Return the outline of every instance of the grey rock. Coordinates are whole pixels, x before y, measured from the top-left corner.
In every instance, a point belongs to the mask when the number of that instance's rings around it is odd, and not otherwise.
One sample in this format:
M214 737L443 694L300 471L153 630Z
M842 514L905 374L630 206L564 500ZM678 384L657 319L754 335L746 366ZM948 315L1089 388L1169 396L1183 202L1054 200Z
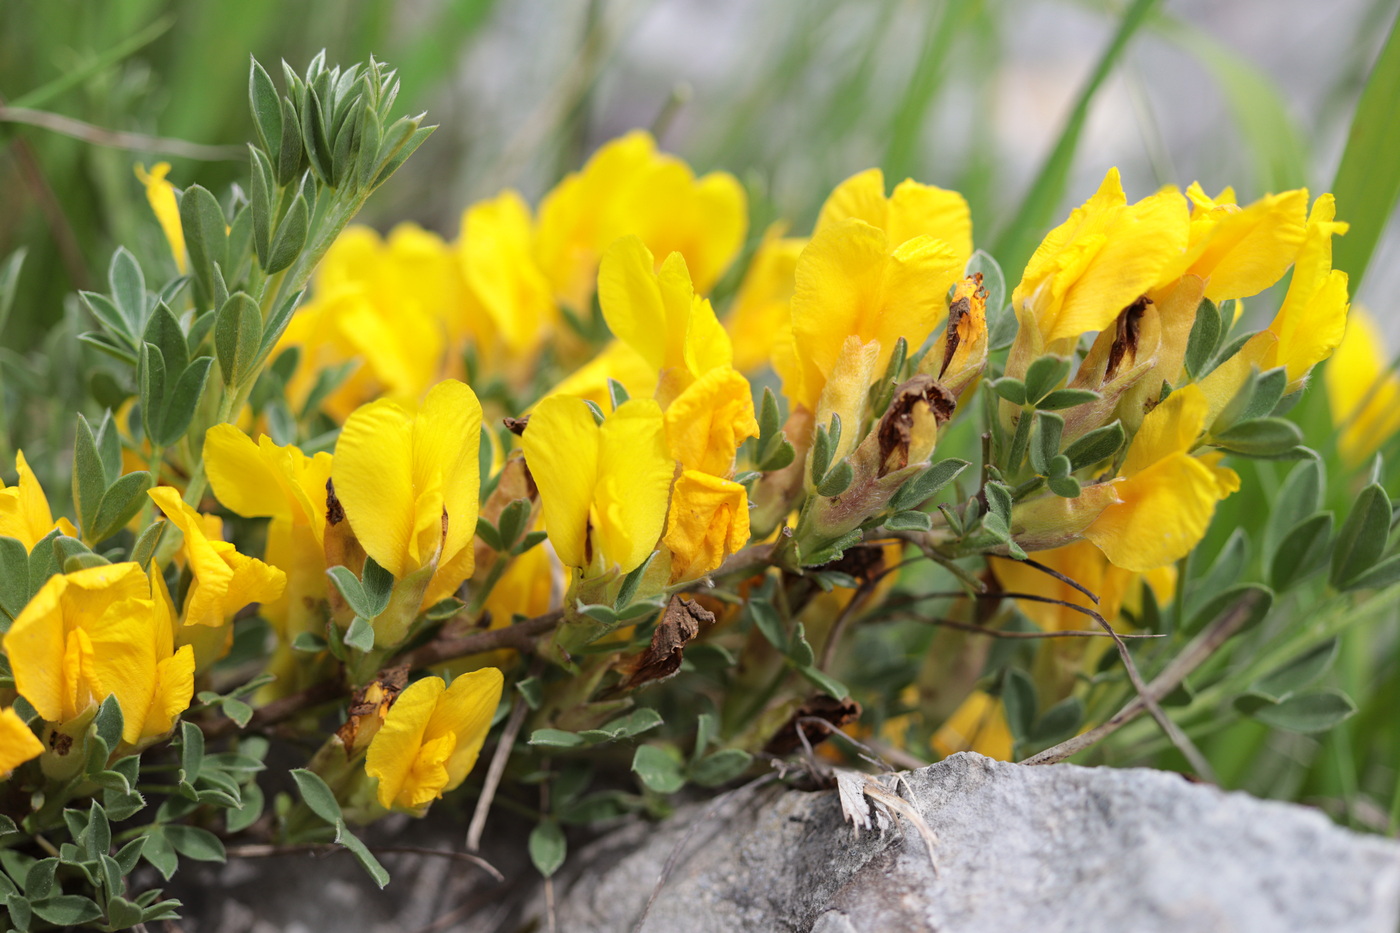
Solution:
M1339 829L1319 812L1190 783L1170 772L1061 766L1030 768L962 754L905 776L900 789L938 836L936 875L920 835L902 818L882 835L867 830L858 838L842 819L835 792L800 793L772 787L733 794L713 804L689 807L659 826L630 825L570 858L577 874L556 879L557 929L577 933L633 930L669 856L685 843L642 928L647 933L708 933L712 931L810 931L814 933L862 933L1006 931L1135 931L1394 933L1400 923L1400 844Z

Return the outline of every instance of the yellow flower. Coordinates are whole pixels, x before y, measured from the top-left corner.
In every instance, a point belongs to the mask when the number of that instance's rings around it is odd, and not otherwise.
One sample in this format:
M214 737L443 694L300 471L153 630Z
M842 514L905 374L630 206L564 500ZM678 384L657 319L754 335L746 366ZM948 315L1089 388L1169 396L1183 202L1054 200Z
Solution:
M553 327L559 316L550 283L536 263L534 252L534 231L529 207L517 192L507 189L493 199L472 204L462 216L462 234L457 249L467 286L509 353L517 356L532 353Z
M349 417L338 439L331 472L336 494L364 551L399 581L422 570L433 574L422 600L428 606L453 592L474 570L474 540L479 500L479 452L482 410L470 387L450 379L433 388L416 414L388 399L364 405Z
M561 561L567 566L604 573L615 564L624 574L638 567L655 548L663 529L675 463L667 452L664 421L659 405L651 399L631 399L621 405L599 425L585 402L577 398L553 396L539 402L521 439L526 462L540 491L545 529Z
M1338 447L1345 460L1353 466L1365 461L1400 429L1400 378L1390 367L1383 338L1372 319L1358 306L1350 312L1345 335L1324 372L1326 388L1334 423L1339 427Z
M983 286L981 273L966 277L956 284L949 306L949 319L946 331L921 361L919 371L935 377L949 391L959 397L980 375L985 367L989 348L986 315L987 292Z
M1346 233L1348 224L1335 221L1335 200L1329 192L1318 197L1309 216L1306 235L1294 265L1293 276L1283 302L1268 330L1278 341L1267 367L1286 366L1290 391L1298 390L1313 366L1327 358L1343 339L1349 302L1347 274L1332 268L1332 236Z
M774 359L790 399L815 413L822 393L852 337L854 347L877 344L869 371L882 375L899 337L905 337L911 350L918 348L946 316L946 293L963 269L951 246L923 234L897 244L881 229L856 218L834 222L814 236L797 261L792 309L793 340L790 360Z
M365 773L378 780L377 797L382 807L417 811L461 784L475 764L502 693L503 677L497 668L486 668L455 678L449 688L440 677L427 677L412 684L398 696L368 747Z
M273 624L284 643L278 649L285 654L273 663L292 671L289 642L302 632L318 632L323 618L319 605L326 595L324 540L327 506L327 484L330 479L332 456L322 451L309 458L293 445L277 446L264 434L255 442L233 425L220 423L205 433L203 456L211 488L220 502L229 510L244 517L269 517L265 561L286 573L287 583L282 596L261 606L261 614ZM277 691L286 687L289 678L280 676Z
M449 369L448 341L456 339L471 326L457 256L440 237L405 224L394 230L387 242L365 227L347 227L331 246L317 272L313 298L296 312L272 356L294 346L300 350L298 366L286 392L294 407L304 402L324 370L349 364L355 369L321 404L326 412L341 421L362 402L386 396L405 405L416 405L431 386Z
M750 535L747 490L741 484L703 472L686 469L676 481L672 493L664 543L672 554L671 582L696 579L718 568L726 557L743 547Z
M1012 760L1014 742L1007 724L1003 701L998 697L994 697L984 691L978 690L971 693L935 734L932 739L932 746L937 753L945 757L961 751L971 751L999 760Z
M658 386L657 371L634 349L620 340L613 340L587 362L576 369L551 389L545 396L560 395L587 399L601 406L610 406L609 380L618 381L631 397L652 397Z
M143 164L137 164L134 168L136 176L144 186L149 204L166 237L179 272L183 275L187 270L187 254L174 186L166 178L172 166L167 161L154 164L148 174Z
M884 178L881 169L873 168L852 176L836 187L821 208L814 232L818 234L828 227L850 218L859 219L885 232L891 245L897 246L924 234L940 240L949 245L959 271L965 266L973 252L971 216L967 203L961 194L907 179L896 186L889 198L884 195Z
M285 574L281 570L238 552L233 544L223 541L206 526L206 518L182 500L178 491L171 487L158 487L147 492L163 513L184 535L182 551L194 577L184 603L183 620L185 625L222 626L237 612L252 603L270 602L281 596L285 586Z
M734 366L742 372L752 372L768 364L776 345L790 326L791 314L790 303L794 288L794 271L798 257L808 241L803 238L781 238L782 225L770 225L750 262L731 309L724 322L734 348Z
M726 367L732 364L732 347L728 335L718 321L708 299L699 296L693 286L684 256L675 251L667 256L657 272L653 255L639 238L628 235L609 247L602 258L598 278L599 300L605 320L614 334L638 353L660 376L661 394L673 396L714 367Z
M1189 273L1206 281L1205 297L1215 302L1256 295L1282 278L1303 243L1306 223L1308 190L1298 189L1269 195L1243 208L1236 204L1233 189L1227 188L1211 200L1196 182L1185 192L1192 205L1187 250L1169 265L1160 280L1164 286Z
M683 160L657 152L654 139L645 131L634 131L601 147L580 172L569 174L544 198L540 206L537 233L537 257L559 301L580 313L588 311L601 256L606 248L623 235L637 235L656 257L681 252L699 292L707 293L740 250L747 227L747 202L742 186L728 173L712 173L697 179Z
M43 744L13 709L8 707L0 710L0 780L6 779L16 767L40 755L44 749Z
M707 372L677 397L665 410L667 441L671 455L686 470L694 470L718 476L727 476L732 471L736 450L747 438L759 436L750 383L740 374L730 367L718 367Z
M1022 368L1058 341L1074 340L1084 333L1104 331L1125 308L1153 287L1184 252L1190 229L1185 199L1174 189L1166 189L1129 206L1116 168L1110 170L1096 193L1046 236L1032 256L1011 299L1021 325L1016 347L1021 347Z
M1109 482L1119 501L1109 504L1083 532L1118 567L1144 573L1177 561L1197 545L1203 536L1218 502L1239 488L1239 478L1231 469L1218 467L1219 454L1196 458L1189 454L1205 428L1210 403L1200 387L1192 383L1177 390L1146 417L1130 447L1120 477Z
M51 577L21 612L4 638L3 646L14 671L16 689L46 721L61 726L94 708L109 695L115 695L124 713L123 740L130 745L171 731L176 717L188 707L193 689L194 652L187 646L175 651L169 617L153 601L151 583L137 563L123 563L95 567Z
M18 539L27 550L32 550L36 543L57 527L63 535L77 537L78 532L66 518L53 519L47 497L21 451L16 451L17 482L14 487L6 487L0 480L0 535Z

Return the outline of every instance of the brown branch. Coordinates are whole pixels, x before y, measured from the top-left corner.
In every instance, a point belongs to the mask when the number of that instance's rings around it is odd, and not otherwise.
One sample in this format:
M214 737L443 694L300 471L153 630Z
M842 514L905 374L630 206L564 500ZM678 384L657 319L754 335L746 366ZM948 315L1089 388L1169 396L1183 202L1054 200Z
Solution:
M0 105L0 123L13 123L30 125L96 145L126 150L149 151L206 161L241 161L247 157L246 149L239 146L216 146L193 143L183 140L122 131L114 131L53 112Z
M265 858L301 854L332 854L338 851L350 851L334 843L287 845L257 844L227 847L226 855L236 858ZM505 877L500 871L484 859L472 854L415 846L394 845L390 846L367 846L373 853L414 854L446 858L475 865L494 877L498 881L504 881Z
M1247 623L1256 606L1257 596L1251 592L1186 646L1147 687L1145 693L1133 698L1115 715L1097 727L1044 750L1021 763L1025 765L1053 764L1064 760L1090 747L1117 730L1147 709L1145 698L1150 697L1154 704L1170 693L1192 672Z
M529 649L537 637L557 626L564 616L558 610L511 626L473 633L457 638L436 640L393 659L386 667L408 664L411 669L427 667L464 656L502 648ZM231 719L220 720L202 727L206 738L218 738L235 732L259 729L280 723L304 711L347 695L347 686L336 680L325 680L271 702L257 709L246 726L240 727Z

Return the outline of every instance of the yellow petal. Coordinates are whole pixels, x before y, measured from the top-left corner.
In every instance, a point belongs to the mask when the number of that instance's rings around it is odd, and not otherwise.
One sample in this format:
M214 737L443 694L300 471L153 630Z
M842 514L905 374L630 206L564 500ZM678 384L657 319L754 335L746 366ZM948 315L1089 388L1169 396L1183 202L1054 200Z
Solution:
M189 707L193 693L195 662L194 649L186 644L172 655L160 661L157 667L156 685L146 717L140 728L141 738L149 738L164 735L172 730L179 715Z
M597 541L607 560L618 565L620 572L627 573L639 566L655 548L662 534L675 464L667 451L664 421L659 405L651 399L632 399L617 408L599 428L598 479L593 499Z
M608 380L615 380L623 386L631 397L651 397L658 387L657 371L637 352L621 340L614 340L589 361L574 371L546 394L562 395L591 400L601 407L611 405Z
M425 731L425 736L430 739L451 733L455 739L453 751L446 761L447 781L442 791L450 791L459 786L475 765L499 703L503 688L502 672L492 666L457 676L441 696Z
M527 465L540 493L544 526L551 542L562 563L573 568L589 565L588 542L591 504L598 478L600 433L587 404L581 399L564 396L552 396L541 401L533 411L521 441Z
M29 702L44 720L57 723L62 721L67 695L63 665L66 649L66 631L61 604L61 600L70 583L65 575L54 575L47 580L14 621L3 640L3 648L12 668L17 692Z
M732 469L737 448L746 438L758 436L751 386L734 368L716 367L708 372L688 388L666 408L665 419L668 445L671 456L680 462L683 468L697 470L718 476L727 475Z
M1174 562L1184 556L1199 543L1207 528L1221 494L1220 485L1212 469L1186 454L1176 453L1115 484L1121 503L1110 505L1084 532L1084 536L1095 543L1115 565L1128 570L1147 572Z
M1372 318L1358 305L1349 314L1345 336L1325 370L1325 384L1334 423L1341 428L1337 443L1343 456L1352 466L1363 462L1400 429L1400 378L1390 369L1384 340Z
M795 238L781 238L781 226L775 223L768 230L750 262L725 324L732 341L735 368L743 372L753 372L768 362L784 330L790 330L791 313L790 304L794 286L794 271L797 259L807 240Z
M220 503L236 514L246 517L273 517L291 519L293 503L289 501L284 482L253 440L232 424L222 423L206 431L203 448L203 457L210 486Z
M749 536L749 523L747 489L738 483L693 470L685 470L677 480L672 495L664 542L672 554L671 583L697 579L718 568L726 557L743 547Z
M548 279L536 264L533 253L533 228L529 208L517 192L507 189L493 199L471 205L462 218L462 236L458 250L467 284L511 353L519 355L532 352L556 321L558 315Z
M1172 454L1189 452L1205 428L1209 404L1204 392L1195 384L1189 384L1177 390L1147 415L1132 442L1123 469L1124 476L1132 476Z
M0 482L0 535L17 538L29 550L55 527L59 527L64 534L76 536L77 532L65 518L55 524L46 496L22 451L16 451L17 483L12 487L5 487Z
M420 763L424 734L446 684L440 677L427 677L413 683L398 696L367 750L365 767L368 775L378 779L377 797L381 805L389 809L397 804L411 808L417 808L437 797L446 783L445 753L436 762L431 755Z
M1204 243L1192 243L1191 251L1197 253L1189 267L1189 272L1208 280L1205 296L1215 302L1255 295L1277 282L1293 261L1304 239L1308 196L1306 188L1269 195L1244 208L1224 205L1211 210L1213 225ZM1196 237L1196 212L1192 214L1192 238Z
M166 237L179 272L183 275L187 270L186 248L174 186L166 179L171 167L168 162L158 162L147 172L141 163L134 166L137 179L145 186L148 202Z
M331 470L335 492L364 551L398 579L419 568L409 557L414 542L415 495L412 442L412 418L401 406L389 400L380 400L358 408L346 421L337 441Z
M1345 273L1332 269L1332 237L1346 233L1348 224L1335 222L1335 202L1332 194L1323 194L1317 199L1309 216L1306 235L1295 264L1293 276L1281 307L1268 329L1279 338L1274 365L1287 366L1290 392L1299 387L1313 365L1329 357L1343 337L1348 306L1348 281Z
M821 207L814 229L814 235L844 220L855 218L881 230L886 230L888 220L889 206L885 193L883 174L879 168L872 168L851 176L836 186Z
M43 751L43 744L12 708L0 709L0 779L6 778L19 765L40 755Z
M480 489L480 465L479 452L482 412L478 399L469 387L457 380L447 380L433 387L413 423L413 466L415 489L426 489L436 477L441 486L439 521L445 516L447 529L442 541L441 561L452 562L460 553L473 554L471 544L476 529ZM457 566L468 577L474 566L469 556L465 565Z
M847 219L859 219L886 232L890 245L897 246L923 234L944 241L951 250L958 268L965 266L972 253L971 219L967 203L960 194L907 179L897 185L889 197L885 197L883 172L877 167L851 176L835 188L820 211L814 234Z

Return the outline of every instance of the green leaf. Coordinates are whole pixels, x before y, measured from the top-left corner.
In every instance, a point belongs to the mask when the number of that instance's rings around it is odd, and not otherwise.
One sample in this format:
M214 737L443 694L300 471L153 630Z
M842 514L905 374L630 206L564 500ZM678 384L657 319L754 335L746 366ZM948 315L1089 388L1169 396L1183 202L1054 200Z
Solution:
M34 914L46 921L61 926L75 926L99 919L103 914L98 904L89 898L76 895L59 895L43 900L30 899L30 906Z
M282 130L281 107L281 100L270 77L260 64L250 56L251 60L249 78L249 102L260 144L268 152L277 152L280 146Z
M1066 409L1097 400L1101 397L1098 393L1090 390L1066 388L1052 391L1038 402L1036 408L1042 411L1053 411Z
M814 666L800 666L796 669L803 677L816 686L826 694L837 700L843 699L849 696L849 690L844 684Z
M643 707L635 710L611 721L597 729L589 730L581 735L585 740L598 741L608 741L635 736L660 726L664 722L661 716L655 709Z
M313 812L328 823L337 824L342 818L340 805L331 789L319 775L306 769L293 769L290 773L295 781L302 798Z
M95 734L107 745L108 749L115 749L121 741L124 727L124 717L122 709L114 694L108 696L99 707L92 724Z
M565 836L557 821L552 818L546 818L536 825L529 835L528 849L533 864L543 877L551 877L563 863L567 848Z
M371 611L376 607L365 592L360 580L346 567L337 565L328 569L326 573L353 611L363 617L373 618L378 612Z
M191 423L204 389L213 360L207 356L202 356L191 362L180 374L168 394L157 434L152 439L163 446L171 446L181 439Z
M1353 116L1348 138L1331 190L1336 197L1338 216L1351 224L1347 236L1339 239L1334 249L1333 265L1349 274L1353 295L1359 286L1376 246L1389 223L1400 192L1400 161L1394 157L1400 150L1400 121L1395 120L1395 102L1400 99L1400 16L1392 22L1389 35L1369 75Z
M114 253L109 267L108 278L113 301L126 325L126 333L131 336L141 332L144 328L147 304L146 287L142 270L132 254L124 247L119 247Z
M181 747L181 767L183 774L182 779L191 783L198 779L203 763L204 751L204 737L202 732L195 724L183 721L180 725Z
M174 874L178 867L178 857L165 835L164 827L157 827L147 834L147 841L140 855L159 872L165 880L169 880Z
M798 667L809 667L815 662L815 653L805 636L805 627L802 622L798 622L794 630L788 648L788 656Z
M92 535L100 503L108 482L104 464L99 453L95 437L86 418L79 412L75 432L72 489L80 527L85 540L96 543Z
M632 768L647 788L660 794L672 794L684 786L683 762L679 752L672 748L653 745L641 745L635 751Z
M395 581L391 572L381 566L371 558L367 557L363 569L361 583L366 602L366 608L372 611L366 615L372 619L382 613L388 606Z
M1073 469L1077 470L1095 464L1116 454L1126 440L1126 432L1119 421L1115 421L1110 424L1086 433L1065 448L1065 455L1070 459Z
M1315 681L1330 669L1338 653L1339 639L1334 637L1323 642L1255 682L1251 687L1251 691L1279 700L1285 699Z
M179 212L189 260L189 266L204 294L211 297L215 294L214 277L215 263L224 268L228 265L226 219L215 197L205 188L195 184L186 188L179 199Z
M576 733L550 728L542 728L533 731L527 742L528 745L556 748L573 748L586 744L586 739Z
M137 513L148 500L146 493L153 485L151 474L143 470L122 476L107 489L101 499L92 527L91 542L100 542L118 533Z
M646 572L650 566L657 552L653 551L644 561L625 576L619 590L615 603L615 607L620 610L627 606L632 602Z
M159 348L150 343L142 343L138 351L137 367L142 423L148 437L159 432L166 391L166 370L163 357Z
M1282 592L1298 584L1325 565L1331 549L1334 519L1333 514L1329 511L1315 514L1298 523L1283 536L1270 564L1270 581L1275 589Z
M7 631L11 620L19 615L29 599L29 556L22 542L12 537L0 536L0 616L0 633Z
M829 470L817 485L818 494L827 497L839 496L849 488L855 477L854 469L848 460L842 460Z
M1288 382L1287 373L1285 367L1278 367L1259 374L1254 378L1253 391L1240 416L1241 421L1264 418L1270 415L1277 409L1282 398Z
M1276 496L1271 498L1269 512L1263 533L1263 553L1272 556L1294 527L1322 508L1322 491L1325 485L1323 463L1319 460L1303 460L1291 470Z
M55 889L55 878L59 863L59 859L50 857L34 862L28 869L23 885L26 896L33 901L48 898Z
M1355 713L1356 707L1351 699L1339 691L1330 688L1322 691L1295 695L1275 705L1264 706L1253 713L1253 717L1269 726L1286 731L1306 734L1326 732Z
M476 524L475 535L494 551L501 552L505 550L496 526L488 519L483 516L479 516Z
M374 647L375 633L372 624L362 616L356 615L345 633L343 640L346 645L362 652L369 652Z
M242 803L239 808L228 810L225 814L225 826L228 833L240 832L252 826L261 816L265 808L265 796L259 785L255 781L251 781L242 788Z
M929 531L932 527L932 517L927 513L915 510L907 510L891 514L883 523L886 529L892 531Z
M890 508L896 511L904 511L920 507L939 492L970 465L967 461L949 458L934 464L905 482L896 492L890 501Z
M98 293L79 291L79 298L96 320L105 330L107 335L117 338L123 345L135 349L138 345L137 335L140 331L130 327L121 311L111 299Z
M214 326L214 345L224 384L231 387L244 384L250 376L259 356L263 324L259 305L244 292L235 292L219 309Z
M1003 377L990 383L990 386L998 396L1015 405L1025 405L1027 401L1027 393L1025 383L1013 377Z
M746 771L752 762L753 756L747 752L736 748L720 750L693 763L689 768L688 775L691 780L704 787L716 787L737 778Z
M748 602L748 612L755 625L767 640L785 656L788 651L788 636L781 617L772 604L765 599L753 598Z
M1256 597L1253 608L1248 618L1239 631L1247 631L1255 626L1266 617L1272 606L1274 593L1270 589L1258 584L1241 584L1229 588L1212 598L1190 617L1189 621L1184 627L1184 633L1190 635L1204 628L1218 618L1229 612L1246 597L1252 594Z
M390 882L390 876L388 872L361 840L347 829L343 821L338 821L336 841L345 848L351 852L381 890Z
M145 528L137 538L131 549L129 559L141 565L145 569L154 556L165 531L169 525L169 521L157 521Z
M142 922L144 914L140 906L124 897L114 896L107 900L107 916L108 924L114 929L126 929L136 926Z
M1361 491L1339 533L1333 549L1330 580L1333 586L1342 589L1375 565L1384 551L1388 539L1392 514L1391 502L1383 487L1374 483Z
M1049 411L1036 411L1033 429L1033 435L1029 450L1032 466L1039 475L1049 475L1051 462L1058 456L1065 422L1062 416Z
M529 520L531 509L531 503L529 499L519 498L513 500L505 506L500 515L497 522L503 549L509 550L517 543L524 532Z
M1039 744L1047 744L1060 741L1074 734L1078 730L1083 719L1084 709L1082 700L1076 696L1070 696L1052 706L1046 713L1037 720L1029 736L1029 741Z
M1286 453L1302 443L1303 438L1301 430L1293 423L1281 418L1265 417L1236 423L1221 433L1211 435L1211 442L1222 449L1245 456L1268 457Z
M310 212L303 183L302 187L278 227L272 242L267 265L264 271L271 275L288 268L294 263L306 245L309 226Z
M1195 319L1189 335L1185 357L1185 366L1188 374L1194 379L1200 378L1204 373L1205 368L1213 356L1223 335L1221 315L1215 303L1209 299L1202 299L1197 307Z
M1382 561L1353 579L1345 588L1347 591L1381 589L1394 585L1400 578L1400 555L1396 555Z
M1002 695L1007 723L1013 737L1019 742L1030 740L1038 711L1037 691L1034 683L1026 673L1017 668L1007 668L1003 685Z

